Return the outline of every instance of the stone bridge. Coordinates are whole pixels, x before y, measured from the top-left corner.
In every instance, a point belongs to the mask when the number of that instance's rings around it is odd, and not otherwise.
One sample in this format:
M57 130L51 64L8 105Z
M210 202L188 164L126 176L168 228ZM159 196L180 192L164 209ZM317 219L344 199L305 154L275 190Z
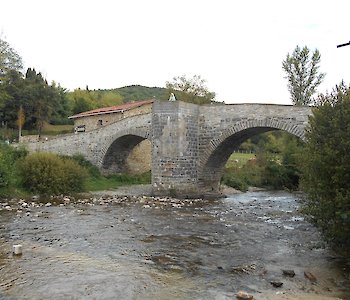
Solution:
M257 134L273 130L284 130L298 137L303 140L305 127L308 122L308 117L311 113L311 107L264 104L198 105L176 101L154 101L151 113L127 118L104 127L88 132L61 136L51 140L28 144L30 151L44 151L67 155L81 154L102 170L123 171L126 160L132 149L142 141L148 139L152 146L152 160L151 165L153 194L158 195L173 195L193 197L219 192L219 185L225 164L233 151L245 140Z

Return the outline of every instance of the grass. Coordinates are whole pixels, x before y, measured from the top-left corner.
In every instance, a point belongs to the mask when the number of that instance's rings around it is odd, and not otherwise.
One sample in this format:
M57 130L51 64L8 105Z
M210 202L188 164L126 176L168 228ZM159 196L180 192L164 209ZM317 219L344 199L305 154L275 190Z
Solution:
M121 186L137 184L147 184L151 183L151 172L147 172L139 175L127 175L123 174L121 175L102 176L94 177L89 177L87 181L85 186L86 190L91 191L97 191L102 190L115 189Z
M74 125L53 125L46 123L45 122L42 133L44 135L55 135L63 133L73 133L74 131Z
M244 166L248 161L256 157L254 153L242 153L236 152L231 155L226 164L226 168L234 167L238 167L240 168Z

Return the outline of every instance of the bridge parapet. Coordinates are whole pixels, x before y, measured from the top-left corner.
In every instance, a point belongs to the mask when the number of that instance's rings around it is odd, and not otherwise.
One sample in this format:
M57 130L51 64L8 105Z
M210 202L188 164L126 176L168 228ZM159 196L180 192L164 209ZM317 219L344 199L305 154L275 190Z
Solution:
M46 141L39 141L35 143L30 143L26 144L29 151L36 152L50 152L62 155L67 155L71 156L77 154L81 154L88 160L99 168L102 168L104 158L109 148L115 140L124 135L130 135L141 136L143 139L150 138L151 118L151 114L145 114L132 117L126 118L118 122L88 132L84 132L65 135Z

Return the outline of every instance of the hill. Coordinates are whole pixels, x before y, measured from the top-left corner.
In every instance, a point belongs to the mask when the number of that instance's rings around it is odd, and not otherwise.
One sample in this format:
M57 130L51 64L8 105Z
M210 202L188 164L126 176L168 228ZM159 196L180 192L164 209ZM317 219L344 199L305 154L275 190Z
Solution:
M123 101L124 103L128 102L154 98L160 100L167 100L169 97L167 90L168 89L157 87L149 87L138 85L130 85L132 86L127 86L110 90L108 90L117 93L122 96Z

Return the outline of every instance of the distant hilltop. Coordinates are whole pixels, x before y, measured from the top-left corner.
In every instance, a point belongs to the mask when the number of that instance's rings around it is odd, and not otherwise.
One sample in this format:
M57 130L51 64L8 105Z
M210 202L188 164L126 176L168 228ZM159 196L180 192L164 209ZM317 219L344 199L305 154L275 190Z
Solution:
M129 85L131 86L127 86L113 89L99 89L98 91L108 92L112 92L117 93L122 96L123 100L124 103L141 100L142 99L150 99L154 98L160 100L167 100L169 96L166 88L156 87L149 87L138 85Z

